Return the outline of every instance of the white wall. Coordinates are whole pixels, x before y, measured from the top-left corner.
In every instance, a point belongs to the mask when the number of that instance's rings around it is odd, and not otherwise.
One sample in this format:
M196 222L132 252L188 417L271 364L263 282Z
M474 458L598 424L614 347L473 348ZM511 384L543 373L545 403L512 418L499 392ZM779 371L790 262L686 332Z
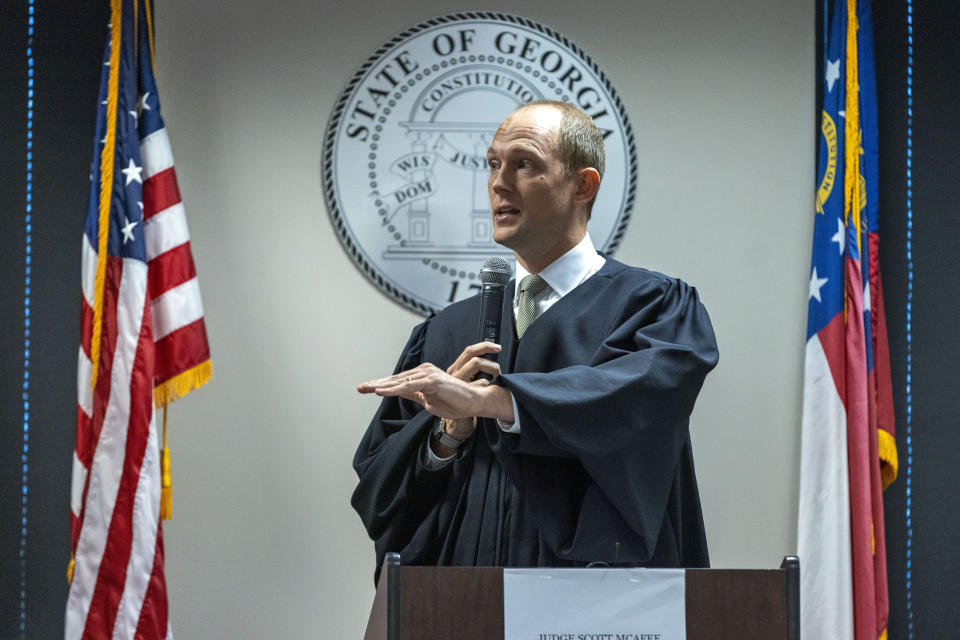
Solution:
M416 317L381 294L351 265L327 218L320 177L320 155L326 121L338 92L375 47L411 23L463 7L430 0L371 5L298 0L230 2L166 0L156 6L158 81L192 233L215 369L213 383L171 407L170 417L174 472L174 518L165 528L171 619L181 638L358 638L372 599L373 548L348 502L356 480L349 461L377 401L354 393L355 383L390 371ZM721 349L720 365L708 378L693 417L694 444L713 564L720 567L772 567L794 550L802 369L814 182L814 5L790 1L602 1L569 5L545 0L496 1L477 8L514 12L554 27L585 49L605 70L627 107L639 146L639 201L617 259L674 274L696 285L712 316Z

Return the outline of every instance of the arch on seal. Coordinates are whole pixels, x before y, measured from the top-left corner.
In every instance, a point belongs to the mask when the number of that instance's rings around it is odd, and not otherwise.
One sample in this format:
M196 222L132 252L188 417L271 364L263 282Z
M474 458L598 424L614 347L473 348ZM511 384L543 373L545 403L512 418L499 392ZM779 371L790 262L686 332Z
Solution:
M408 121L417 122L417 115L435 91L441 90L442 94L439 99L433 99L434 105L428 110L423 110L431 114L428 122L434 122L443 105L455 97L471 91L495 92L510 98L517 99L519 105L541 99L544 97L537 87L525 77L514 72L493 66L474 65L474 66L453 69L437 77L421 91L411 107ZM470 84L457 87L444 87L458 76L470 75L475 76L487 73L496 78L492 84ZM510 79L532 96L526 101L514 91L509 90ZM493 123L494 131L499 123ZM497 79L504 80L498 83Z

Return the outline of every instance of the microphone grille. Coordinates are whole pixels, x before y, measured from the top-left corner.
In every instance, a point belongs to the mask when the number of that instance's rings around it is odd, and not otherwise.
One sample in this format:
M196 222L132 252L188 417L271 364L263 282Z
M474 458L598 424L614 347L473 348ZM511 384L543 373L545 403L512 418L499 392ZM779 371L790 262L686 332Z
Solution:
M496 284L503 286L507 284L512 276L512 269L508 261L502 257L494 256L485 260L482 265L480 272L480 279L483 284Z

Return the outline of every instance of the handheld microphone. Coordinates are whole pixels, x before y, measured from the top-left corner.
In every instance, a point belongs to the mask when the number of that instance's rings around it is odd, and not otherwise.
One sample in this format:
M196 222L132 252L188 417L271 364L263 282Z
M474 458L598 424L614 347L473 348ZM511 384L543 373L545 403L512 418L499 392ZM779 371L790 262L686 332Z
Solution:
M480 271L480 278L482 285L480 296L480 314L478 334L478 341L487 341L499 344L503 301L504 293L504 288L512 276L512 270L508 261L503 258L495 256L484 261ZM496 361L498 354L485 354L485 358ZM489 379L485 374L480 375Z

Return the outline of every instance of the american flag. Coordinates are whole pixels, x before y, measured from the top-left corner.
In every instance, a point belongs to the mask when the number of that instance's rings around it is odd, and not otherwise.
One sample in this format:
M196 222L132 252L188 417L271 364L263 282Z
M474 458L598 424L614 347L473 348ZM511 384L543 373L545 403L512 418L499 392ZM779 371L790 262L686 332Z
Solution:
M801 632L804 637L867 640L886 637L888 602L882 491L895 478L897 462L893 428L892 394L878 259L878 188L876 99L869 0L834 0L824 60L824 97L818 167L821 182L817 193L809 298L803 410L798 545L801 568Z
M89 204L82 244L82 334L78 368L78 419L71 494L71 564L65 626L65 638L171 638L163 564L161 448L154 411L208 381L212 371L195 268L168 140L160 110L152 63L153 45L149 3L111 0L111 18L101 76Z

